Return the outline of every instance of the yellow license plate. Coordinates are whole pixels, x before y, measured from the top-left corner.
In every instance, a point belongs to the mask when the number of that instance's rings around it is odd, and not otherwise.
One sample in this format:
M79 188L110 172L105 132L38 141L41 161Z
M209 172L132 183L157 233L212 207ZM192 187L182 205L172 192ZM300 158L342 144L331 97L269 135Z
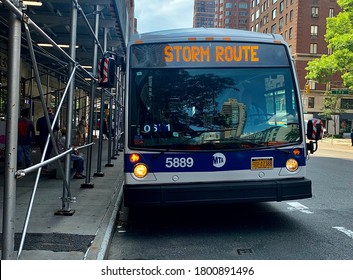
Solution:
M252 158L251 161L251 170L269 169L273 169L273 158Z

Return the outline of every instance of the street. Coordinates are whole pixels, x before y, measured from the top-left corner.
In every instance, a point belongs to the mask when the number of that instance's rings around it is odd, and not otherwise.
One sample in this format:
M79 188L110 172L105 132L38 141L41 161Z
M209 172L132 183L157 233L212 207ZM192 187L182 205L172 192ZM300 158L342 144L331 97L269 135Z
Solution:
M109 260L122 260L131 259L144 260L148 259L175 260L195 259L204 260L353 260L353 254L353 155L351 147L347 147L350 151L343 149L334 151L322 146L308 161L307 177L313 181L313 197L308 199L293 201L230 205L218 205L166 208L128 211L125 207L121 210L118 227L113 238L109 254Z

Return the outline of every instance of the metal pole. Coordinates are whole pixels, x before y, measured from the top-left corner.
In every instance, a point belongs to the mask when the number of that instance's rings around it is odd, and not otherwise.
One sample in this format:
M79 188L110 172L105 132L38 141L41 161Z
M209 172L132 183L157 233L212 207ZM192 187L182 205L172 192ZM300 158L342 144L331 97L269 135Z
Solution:
M112 128L112 115L113 111L112 107L113 101L113 97L111 94L109 97L109 126L108 146L108 150L107 161L108 161L105 166L108 167L112 167L115 165L111 163L111 154L112 144L111 140L113 135L112 134L113 129Z
M101 177L105 176L103 175L105 174L101 171L102 153L103 136L103 132L104 114L104 91L105 90L101 89L101 93L100 110L100 123L99 136L98 149L97 166L97 170L95 174L94 172L94 176Z
M100 125L99 140L98 151L97 166L97 170L94 176L103 177L104 175L105 174L101 171L102 159L103 137L103 124L105 123L103 119L104 119L104 98L105 94L103 89L101 90L100 111ZM104 39L103 48L104 54L107 50L107 28L104 28Z
M112 144L111 142L112 134L111 136L112 128L112 90L110 90L109 103L109 113L108 132L108 136L107 134L108 140L108 148L107 161L108 161L105 166L108 167L112 167L115 165L111 163L111 148ZM107 28L106 28L104 28L104 51L107 51L108 30Z
M94 107L97 83L96 79L91 79L91 91L89 107L89 115L90 113L89 122L89 129L87 137L88 144L94 141L93 140L94 120L95 116ZM91 176L92 161L92 157L93 147L89 146L87 149L87 163L85 183L80 185L83 188L93 188L94 184L90 182ZM95 78L97 77L97 57L98 47L97 40L93 40L93 54L92 69L92 73ZM99 5L96 5L95 14L95 37L98 38L99 31L99 27L100 11Z
M14 250L16 211L16 183L15 174L17 167L18 120L19 114L19 107L20 91L19 87L20 77L20 61L21 39L21 22L14 13L9 13L9 29L8 52L9 50L8 87L7 114L6 127L6 137L5 168L5 182L3 204L3 229L2 252L2 260L14 259ZM15 5L19 8L19 1L14 1Z
M70 204L71 200L68 194L70 193L70 178L71 154L67 154L65 158L65 179L68 183L66 188L63 184L62 207L63 208L55 212L56 215L61 215L72 216L76 211L71 209ZM67 97L66 126L67 132L66 137L66 141L65 145L67 150L71 147L72 135L72 129L73 105L73 100L75 89L75 79L72 79L69 85L68 93ZM72 3L71 17L70 40L70 55L71 59L69 62L69 68L68 70L70 74L74 71L75 67L74 61L76 60L77 21L77 7Z

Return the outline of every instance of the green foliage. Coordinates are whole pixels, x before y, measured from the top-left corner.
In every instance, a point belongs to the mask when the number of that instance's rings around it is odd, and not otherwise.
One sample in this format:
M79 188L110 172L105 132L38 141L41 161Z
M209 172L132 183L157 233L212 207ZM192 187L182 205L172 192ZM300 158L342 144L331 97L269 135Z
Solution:
M314 80L319 82L322 83L329 81L331 76L338 70L338 66L336 64L336 60L331 56L324 55L319 59L315 59L311 61L308 62L308 65L306 69L308 72L306 78L310 80Z
M325 91L324 106L324 107L321 113L319 113L319 115L324 116L328 119L332 119L330 118L334 115L338 115L345 112L345 109L339 107L339 98L337 95L330 93L332 92L327 91L326 93ZM338 125L336 122L336 120L334 117L333 121L333 125L335 132L336 132Z
M344 10L335 17L328 18L325 39L328 43L328 47L332 49L332 54L328 55L324 55L320 58L315 59L309 62L306 68L308 72L306 78L308 79L317 81L323 83L330 81L333 74L340 73L344 84L348 88L353 89L353 0L337 0L338 3Z
M353 9L353 1L351 0L337 0L338 5L344 9L344 10L348 11L352 11Z

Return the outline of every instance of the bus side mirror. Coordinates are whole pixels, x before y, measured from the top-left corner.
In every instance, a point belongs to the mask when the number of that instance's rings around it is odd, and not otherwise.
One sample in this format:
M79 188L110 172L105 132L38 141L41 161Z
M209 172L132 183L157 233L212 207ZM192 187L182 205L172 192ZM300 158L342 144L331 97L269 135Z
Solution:
M315 140L316 141L322 139L323 135L323 125L322 120L313 118L315 119L313 119L308 121L307 126L307 138L311 140Z
M105 53L102 59L100 59L98 66L98 82L100 87L105 88L115 88L116 86L116 61L114 57L115 56L110 56L110 53Z
M322 139L323 135L323 125L322 120L314 118L314 119L308 121L307 125L307 129L306 134L308 139L310 140L314 140L316 142L310 141L309 142L308 144L307 142L307 150L310 151L311 154L317 151L318 145L318 140Z

